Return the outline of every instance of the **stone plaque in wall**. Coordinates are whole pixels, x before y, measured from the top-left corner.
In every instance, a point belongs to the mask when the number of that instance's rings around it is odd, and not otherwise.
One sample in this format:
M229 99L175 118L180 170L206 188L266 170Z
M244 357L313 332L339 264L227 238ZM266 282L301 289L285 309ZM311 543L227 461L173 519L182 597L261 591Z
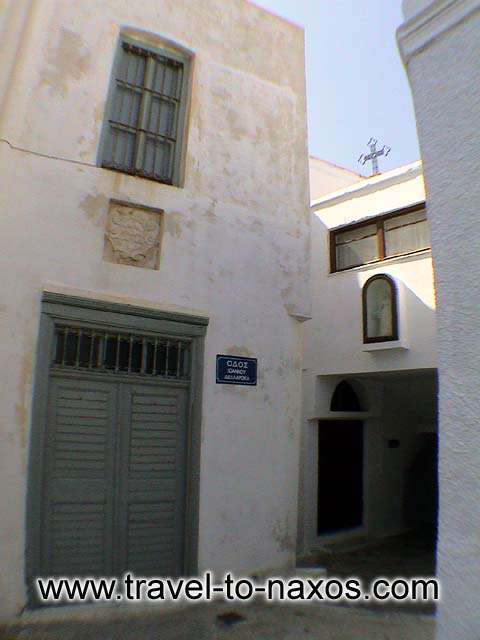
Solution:
M104 260L114 263L153 269L159 269L160 245L162 230L162 222L163 210L155 209L111 199L107 218L104 248Z

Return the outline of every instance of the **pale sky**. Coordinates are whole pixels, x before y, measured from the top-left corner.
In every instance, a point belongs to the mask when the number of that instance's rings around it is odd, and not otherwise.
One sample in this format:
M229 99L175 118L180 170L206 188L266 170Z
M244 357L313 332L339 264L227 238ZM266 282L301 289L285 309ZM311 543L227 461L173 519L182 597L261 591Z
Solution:
M310 153L319 157L356 171L370 173L356 162L362 152L367 152L366 144L371 136L392 148L389 158L380 161L380 169L384 171L420 159L411 95L406 75L397 49L395 31L402 21L400 0L255 0L255 3L291 20L306 28L307 88Z

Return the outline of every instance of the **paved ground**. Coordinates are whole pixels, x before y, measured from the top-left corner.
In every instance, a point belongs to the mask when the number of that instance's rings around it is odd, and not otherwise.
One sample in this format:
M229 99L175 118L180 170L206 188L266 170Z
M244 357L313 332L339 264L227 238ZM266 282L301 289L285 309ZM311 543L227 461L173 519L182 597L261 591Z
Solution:
M317 604L309 605L266 605L258 604L231 607L223 603L190 607L180 612L157 614L150 613L127 619L119 617L109 620L92 622L86 620L68 623L28 624L9 629L1 640L187 640L434 640L434 619L429 616L376 612Z
M191 606L175 612L155 611L151 609L128 609L129 617L119 611L114 613L99 606L91 613L86 609L76 608L74 613L76 621L62 622L46 622L45 612L52 617L46 610L26 615L20 624L0 633L0 640L300 640L434 640L434 607L428 604L357 606L312 604L304 605L269 605L258 603L241 606L216 603ZM301 560L299 566L309 567L324 566L328 576L359 576L367 587L372 579L381 576L395 577L430 576L435 572L434 545L431 533L401 535L365 547L360 539L356 548L349 544L337 544ZM68 612L58 609L57 613L68 620Z
M362 539L357 540L357 547L352 549L352 542L335 544L300 560L297 565L307 567L322 566L326 568L328 576L336 576L340 577L359 576L363 581L364 587L368 587L371 581L379 577L413 577L417 576L428 577L435 575L435 535L431 530L427 529L385 539L372 544L362 545ZM412 604L389 603L384 605L375 605L390 610L406 610L433 614L435 609L433 604L424 603Z

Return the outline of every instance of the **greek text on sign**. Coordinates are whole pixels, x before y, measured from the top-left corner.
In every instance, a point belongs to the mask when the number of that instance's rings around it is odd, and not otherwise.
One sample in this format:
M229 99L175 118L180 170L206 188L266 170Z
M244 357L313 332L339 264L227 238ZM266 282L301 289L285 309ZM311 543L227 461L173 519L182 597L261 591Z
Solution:
M223 384L255 386L257 383L257 358L252 358L223 355L217 355L216 368L216 384Z

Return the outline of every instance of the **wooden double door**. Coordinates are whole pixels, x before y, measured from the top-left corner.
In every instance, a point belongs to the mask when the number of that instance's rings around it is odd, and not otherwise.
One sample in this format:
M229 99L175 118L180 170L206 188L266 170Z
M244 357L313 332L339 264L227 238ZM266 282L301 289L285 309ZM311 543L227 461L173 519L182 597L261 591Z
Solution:
M119 575L128 570L140 575L180 575L184 570L188 386L174 385L157 381L149 384L133 380L120 382L114 378L57 372L50 376L44 450L36 453L43 457L43 477L39 551L40 574L44 576L100 576Z

